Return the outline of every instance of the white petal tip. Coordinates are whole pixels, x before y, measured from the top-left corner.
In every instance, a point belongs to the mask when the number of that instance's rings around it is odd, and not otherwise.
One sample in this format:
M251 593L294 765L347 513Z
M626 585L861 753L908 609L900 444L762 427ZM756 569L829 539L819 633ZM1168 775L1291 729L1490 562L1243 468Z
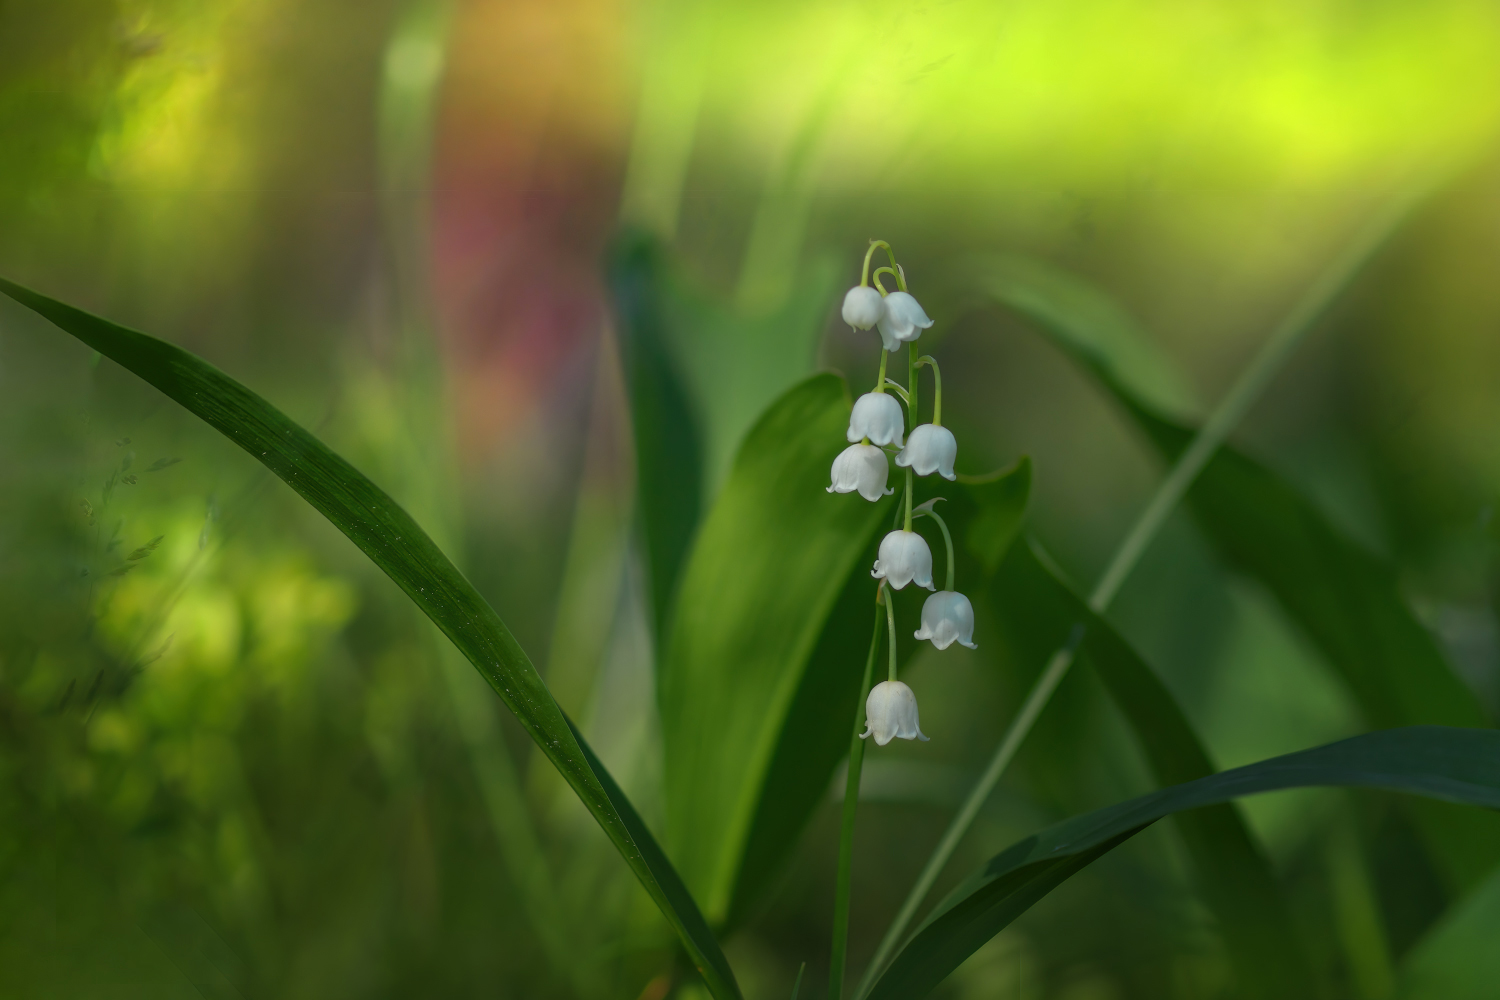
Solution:
M970 642L966 642L962 640L959 640L960 644L970 649L977 649L977 644Z
M916 737L919 741L926 742L930 741L929 737L919 731Z
M941 473L942 476L949 481L956 481L956 474L950 473Z

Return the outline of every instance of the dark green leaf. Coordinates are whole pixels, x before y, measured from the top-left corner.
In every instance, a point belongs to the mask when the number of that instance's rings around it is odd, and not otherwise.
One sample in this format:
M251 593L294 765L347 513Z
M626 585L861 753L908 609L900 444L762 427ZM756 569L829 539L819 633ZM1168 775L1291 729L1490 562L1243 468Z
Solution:
M1372 728L1417 724L1488 726L1478 699L1454 673L1434 639L1404 602L1394 568L1338 531L1314 504L1270 470L1233 448L1225 447L1209 462L1187 496L1191 511L1211 541L1234 567L1262 581L1345 681ZM1043 264L995 261L990 290L1003 302L1026 317L1100 380L1165 457L1173 460L1190 442L1194 429L1163 416L1142 369L1121 363L1112 352L1136 333L1133 327L1116 321L1107 336L1098 333L1098 316L1124 314L1103 293L1072 277L1047 270ZM1420 802L1415 811L1454 887L1470 885L1500 861L1500 819Z
M1092 666L1132 728L1157 781L1166 786L1206 777L1217 770L1174 698L1136 651L1047 568L1028 545L1014 545L985 594L992 613L1001 621L1016 652L1040 666L1080 622L1086 627L1080 653L1082 661ZM1218 920L1241 983L1255 996L1271 998L1313 995L1313 978L1269 865L1253 841L1236 807L1227 803L1176 816L1177 826L1193 863L1195 879L1203 899Z
M727 306L694 286L664 247L645 234L625 233L616 241L608 271L615 298L634 423L641 518L650 568L654 620L660 636L667 627L668 608L691 540L704 508L713 501L749 428L784 390L811 373L825 319L836 304L833 268L820 261L805 269L786 301L769 313L749 313Z
M1223 803L1242 796L1291 788L1337 786L1383 789L1500 810L1500 731L1424 726L1369 733L1326 746L1282 756L1167 788L1069 820L1017 843L971 875L937 906L873 989L870 1000L909 1000L926 995L972 952L1073 873L1164 816Z
M196 356L164 342L114 324L0 279L0 290L148 382L214 427L269 468L358 545L456 645L494 688L600 824L675 929L715 997L738 997L738 989L718 946L674 871L628 805L597 761L590 758L527 657L500 618L407 513L386 494L333 451L259 396Z

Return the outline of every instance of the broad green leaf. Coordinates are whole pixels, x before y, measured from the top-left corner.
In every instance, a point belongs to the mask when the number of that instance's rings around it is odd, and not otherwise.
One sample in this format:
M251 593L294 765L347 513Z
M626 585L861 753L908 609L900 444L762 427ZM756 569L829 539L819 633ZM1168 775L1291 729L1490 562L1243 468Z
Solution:
M1404 602L1394 568L1344 535L1313 504L1272 471L1227 445L1213 457L1187 495L1190 509L1206 534L1231 565L1262 582L1342 677L1373 729L1416 724L1483 726L1490 724L1476 697L1454 673L1435 640ZM1193 429L1162 416L1141 378L1114 362L1087 327L1103 294L1076 279L1057 275L1044 284L1026 286L1013 274L989 288L1001 301L1024 316L1098 378L1167 459L1174 459L1191 441ZM1435 849L1435 857L1455 888L1470 885L1500 861L1500 819L1423 802L1414 804L1417 817Z
M1491 1000L1500 988L1500 869L1496 869L1438 922L1407 955L1400 971L1396 996L1401 1000Z
M408 514L384 492L333 451L262 398L200 358L170 344L117 325L0 279L0 290L159 389L255 457L339 528L414 601L484 676L594 816L673 927L716 998L739 997L732 972L690 895L624 796L575 733L523 651L499 617Z
M868 574L880 539L889 528L895 512L886 507L886 516L876 520L824 623L784 717L768 767L762 778L730 899L726 923L732 927L743 921L771 884L819 802L826 796L832 774L848 751L848 727L853 717L874 607L874 583ZM956 535L962 580L979 578L969 556L998 562L1017 533L1027 504L1031 464L1024 458L1010 468L956 485L932 479L918 480L918 498L944 494L950 501L943 513ZM920 645L912 636L926 592L913 589L896 594L898 664L904 665ZM919 520L915 526L925 533L941 561L943 544L931 521ZM753 594L741 612L752 616L760 611ZM741 544L754 545L754 539L746 536ZM682 603L686 607L692 599L685 594Z
M1095 670L1136 735L1155 778L1164 786L1211 776L1216 769L1180 707L1149 666L1109 624L1095 614L1038 557L1029 544L1014 545L983 596L1018 653L1040 666L1080 623L1086 627L1079 655ZM1227 803L1179 815L1175 821L1192 861L1196 884L1205 902L1219 922L1241 983L1255 996L1271 998L1314 995L1314 980L1269 864L1254 842L1236 806Z
M816 746L833 734L846 746L853 694L862 669L875 587L864 562L872 537L891 517L894 497L871 504L855 494L826 493L832 460L843 447L851 405L847 388L838 376L824 374L803 382L779 400L750 432L718 500L703 525L683 574L682 590L659 675L668 838L678 865L712 921L724 921L774 762L791 734ZM795 817L763 817L755 854L757 867L775 863L785 849L765 841L790 842L802 825ZM777 767L794 785L777 791L799 801L822 794L839 753L835 748L825 770ZM819 644L836 606L841 609L828 644ZM860 572L865 598L858 597Z
M1019 842L973 873L938 905L875 986L870 1000L910 1000L927 994L974 951L1074 873L1164 816L1223 803L1242 796L1293 788L1343 786L1403 792L1449 802L1500 809L1500 731L1424 726L1381 731L1275 758L1164 789L1068 820Z
M679 574L704 507L714 498L747 431L772 401L811 372L825 319L836 303L834 269L825 260L808 267L785 303L770 314L746 313L721 303L693 287L660 243L640 232L622 233L611 254L609 277L615 300L635 433L641 523L645 535L656 629L664 633Z

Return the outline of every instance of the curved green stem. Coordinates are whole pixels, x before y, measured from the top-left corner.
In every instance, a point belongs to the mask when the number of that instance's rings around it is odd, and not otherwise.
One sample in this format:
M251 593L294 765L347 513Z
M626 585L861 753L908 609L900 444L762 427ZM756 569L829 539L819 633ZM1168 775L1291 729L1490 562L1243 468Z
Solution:
M898 288L900 281L899 276L896 271L889 267L882 266L875 271L872 278L876 287L883 297L889 294L880 282L879 278L881 274L889 274L898 279Z
M942 387L940 370L937 362L932 356L923 355L917 362L917 367L924 365L930 366L933 370L935 387L934 397L933 426L941 426L941 413Z
M861 278L861 287L868 287L869 265L874 252L878 248L885 248L893 266L896 265L888 243L882 240L871 240L864 259Z
M885 378L883 384L885 387L893 391L906 403L909 409L911 403L910 398L905 388L890 378Z
M913 496L913 474L909 465L906 469L906 478L904 528L908 532L912 530L913 516L912 500Z
M885 604L888 633L888 680L894 682L897 678L897 661L896 638L893 602L893 594L887 589Z
M919 383L917 377L918 357L916 344L912 341L909 345L908 360L908 389L909 395L908 422L908 433L916 427L918 419L919 397Z
M954 591L955 576L954 548L950 531L944 519L924 503L920 514L930 517L938 523L945 541L947 559L946 566L947 574L945 591Z
M881 615L878 605L872 637L855 714L850 746L848 771L842 810L830 965L829 1000L841 1000L847 954L852 854L852 842L865 743L860 734L864 726L864 709L871 683L880 636ZM883 582L877 590L877 605L885 594Z

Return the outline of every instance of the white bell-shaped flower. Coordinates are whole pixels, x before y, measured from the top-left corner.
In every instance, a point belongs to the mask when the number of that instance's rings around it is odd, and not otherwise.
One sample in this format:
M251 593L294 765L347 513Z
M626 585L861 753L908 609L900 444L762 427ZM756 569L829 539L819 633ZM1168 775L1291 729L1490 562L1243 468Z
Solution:
M842 319L852 327L863 330L867 330L875 326L883 315L883 300L880 294L875 288L867 286L856 286L847 291L842 308Z
M912 430L902 451L896 456L895 461L898 466L911 467L916 474L924 476L937 472L950 481L957 479L954 470L957 447L955 437L947 427L931 424L921 424Z
M872 573L873 578L886 580L887 584L894 589L902 589L909 583L932 590L932 555L926 540L917 532L898 529L887 534L882 540Z
M895 738L928 741L928 737L920 731L917 702L911 689L904 682L887 680L876 685L870 691L866 705L866 730L861 735L861 739L873 735L878 746L884 746Z
M905 291L895 291L886 296L882 301L883 309L878 324L884 347L887 351L895 352L900 344L917 340L923 330L931 327L933 323L916 299Z
M862 395L854 404L846 437L852 443L867 439L876 446L894 444L898 447L903 446L904 416L900 405L892 394L872 392Z
M955 641L970 649L978 648L972 641L975 620L972 604L966 596L957 592L944 590L930 595L924 603L921 616L921 628L913 634L917 640L931 640L937 649L944 650Z
M875 501L894 492L886 487L889 469L886 453L876 446L867 444L853 444L840 453L834 460L831 470L831 484L826 491L830 493L848 493L856 491L867 500Z

